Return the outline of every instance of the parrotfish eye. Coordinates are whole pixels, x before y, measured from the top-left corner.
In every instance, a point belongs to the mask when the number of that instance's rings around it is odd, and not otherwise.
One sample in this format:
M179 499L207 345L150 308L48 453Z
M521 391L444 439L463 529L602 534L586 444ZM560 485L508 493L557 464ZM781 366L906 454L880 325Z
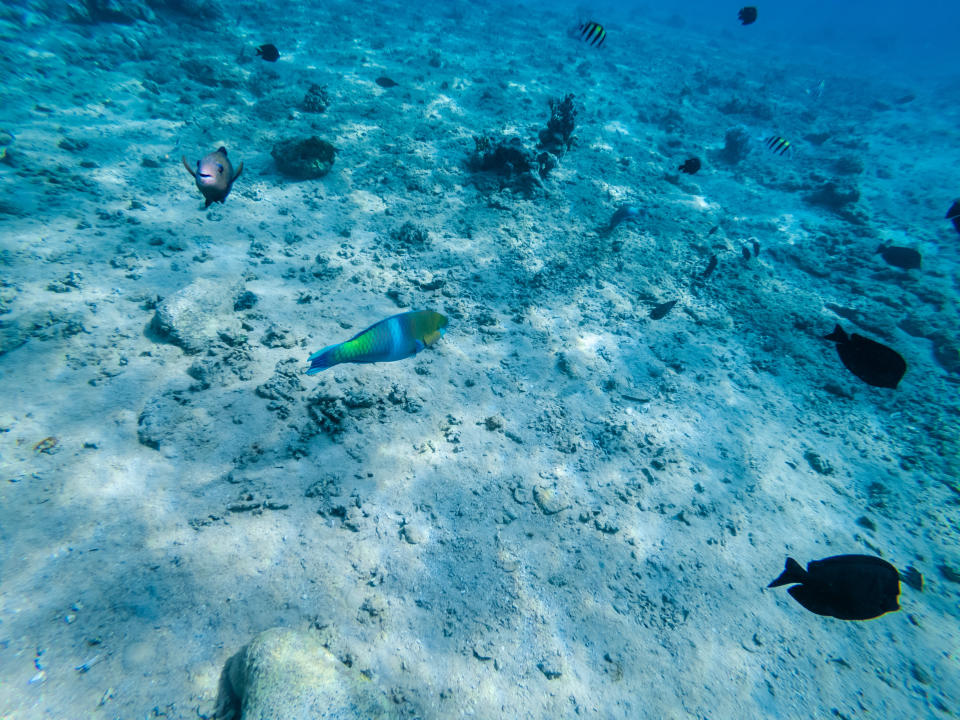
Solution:
M221 164L217 163L218 173L222 174L224 170L224 168Z

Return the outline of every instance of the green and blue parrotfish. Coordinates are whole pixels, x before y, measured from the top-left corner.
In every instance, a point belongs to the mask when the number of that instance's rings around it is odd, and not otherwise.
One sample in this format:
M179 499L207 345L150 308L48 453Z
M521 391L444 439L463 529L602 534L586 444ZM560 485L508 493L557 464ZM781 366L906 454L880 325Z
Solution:
M341 363L372 363L397 361L413 356L442 337L446 330L448 322L446 317L434 311L409 311L389 317L376 323L344 342L326 347L309 356L310 367L306 374L315 374L325 369Z

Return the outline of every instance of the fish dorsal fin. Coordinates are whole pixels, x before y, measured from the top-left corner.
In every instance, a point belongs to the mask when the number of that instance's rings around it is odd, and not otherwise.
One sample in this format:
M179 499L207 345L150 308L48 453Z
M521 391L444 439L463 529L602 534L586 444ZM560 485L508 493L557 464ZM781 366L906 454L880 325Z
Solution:
M766 587L771 588L787 584L798 583L803 583L807 576L806 571L792 558L788 557L786 562L784 571L773 581Z
M833 332L826 336L825 335L825 339L833 341L838 343L843 342L847 342L849 339L849 337L845 331L837 324Z
M217 152L222 154L227 157L227 149L223 146L222 146L218 148Z

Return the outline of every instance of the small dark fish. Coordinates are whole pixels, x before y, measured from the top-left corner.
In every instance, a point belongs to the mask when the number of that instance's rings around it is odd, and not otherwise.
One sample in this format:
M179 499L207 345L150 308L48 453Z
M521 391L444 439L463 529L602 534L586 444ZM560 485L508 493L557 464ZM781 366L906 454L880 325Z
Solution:
M272 44L265 44L258 47L256 51L256 55L269 62L276 62L280 55L278 49Z
M716 255L713 255L710 259L706 268L701 277L704 278L708 277L716 268L718 264L718 259Z
M764 142L770 150L782 156L791 148L791 142L788 140L780 136L770 136L764 140Z
M654 320L659 320L666 316L678 301L676 300L672 300L660 304L651 309L649 313L649 317Z
M754 257L758 256L760 251L760 245L758 241L754 240L753 243Z
M707 235L709 236L714 234L720 227L719 225L715 225L708 231Z
M381 76L374 81L380 86L386 88L391 88L397 86L398 84L390 78L385 76Z
M956 200L947 212L946 219L951 219L955 228L960 232L960 200Z
M623 205L614 213L606 229L607 234L611 232L621 223L625 221L635 221L639 218L640 212L637 208L627 205Z
M849 335L837 324L834 331L824 338L836 342L837 351L844 365L855 375L869 385L895 389L906 372L907 364L900 354L887 346L857 334Z
M750 260L751 256L750 249L749 251L748 247L744 246L742 249L742 253L744 260Z
M686 160L678 169L683 172L689 174L696 174L701 168L701 161L695 157Z
M920 269L921 265L921 255L917 250L910 248L887 245L880 245L875 252L882 255L883 259L889 264L906 270L915 269Z
M738 13L738 19L741 21L742 25L748 25L753 23L757 20L758 14L757 8L753 6L745 6Z
M578 29L581 31L581 38L592 46L595 44L598 49L604 43L606 35L605 29L599 24L595 22L588 22L580 25Z
M770 588L794 583L787 591L798 603L811 612L844 620L868 620L900 609L898 602L900 575L895 567L879 557L855 554L834 556L809 562L805 571L793 558L788 558L783 573L766 587Z
M907 104L911 102L917 98L913 93L909 93L894 100L894 104Z

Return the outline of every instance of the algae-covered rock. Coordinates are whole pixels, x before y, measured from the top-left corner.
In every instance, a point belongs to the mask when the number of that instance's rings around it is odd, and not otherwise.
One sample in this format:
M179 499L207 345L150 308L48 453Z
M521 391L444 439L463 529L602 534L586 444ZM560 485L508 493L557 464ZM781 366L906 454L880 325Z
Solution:
M324 176L330 171L335 159L335 148L328 142L315 136L304 139L290 139L279 142L270 150L279 171L283 174L294 179L303 180L316 179Z
M242 283L233 284L201 278L163 300L158 307L150 328L161 337L181 347L189 354L196 354L207 350L220 338L221 334L234 335L240 332L239 322L234 314L234 306L243 289Z
M218 717L231 717L235 720L275 720L279 718L322 718L326 720L385 720L400 717L382 691L358 672L343 665L311 633L285 628L274 628L263 632L227 662L221 680Z

